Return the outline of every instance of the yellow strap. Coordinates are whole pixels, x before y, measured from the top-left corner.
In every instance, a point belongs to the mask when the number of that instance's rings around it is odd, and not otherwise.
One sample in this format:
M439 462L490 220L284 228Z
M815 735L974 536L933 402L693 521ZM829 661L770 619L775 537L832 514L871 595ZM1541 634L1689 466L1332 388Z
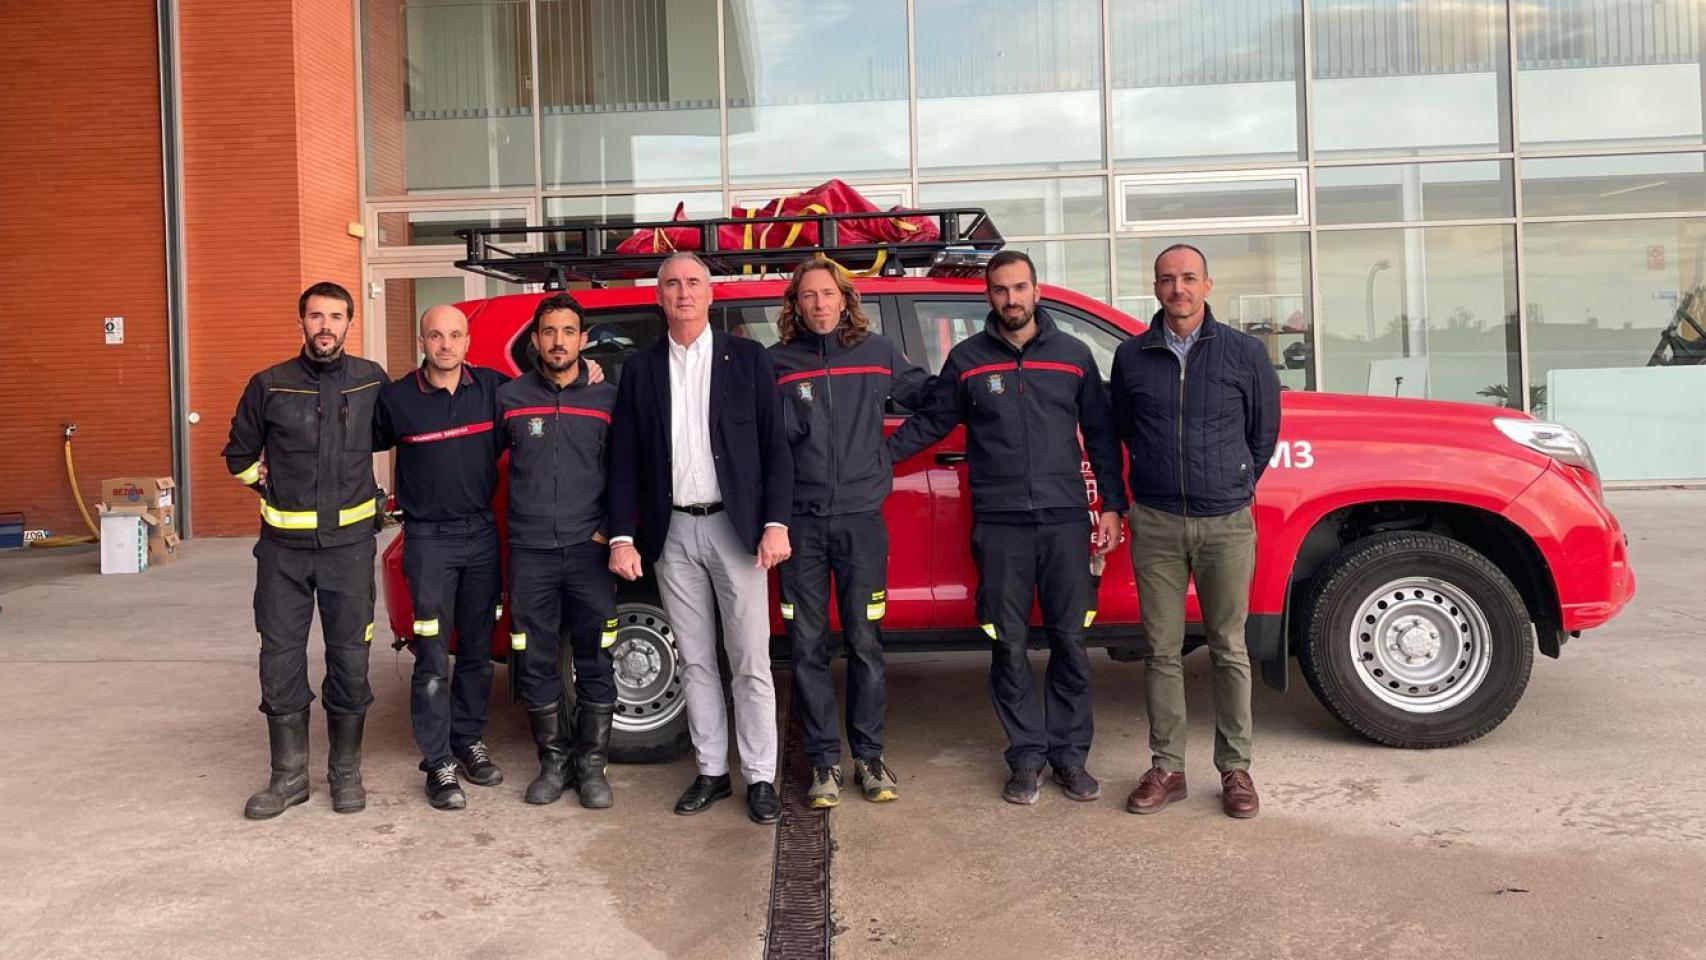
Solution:
M887 250L883 249L878 251L870 267L862 270L852 271L847 271L849 276L856 277L873 277L878 275L886 261Z
M527 637L524 632L520 633L512 632L510 635L510 646L512 651L525 651L527 644Z
M245 485L252 485L258 481L261 464L258 460L241 471L236 473L233 476Z
M790 227L790 231L781 246L785 248L791 248L804 228L805 223L795 223ZM812 214L828 214L827 208L820 204L813 203L806 206L790 216L800 216Z
M436 618L429 620L413 620L413 634L418 637L436 637L440 631L440 621Z
M376 515L376 500L370 499L360 504L340 510L339 515L339 526L347 526L365 520L370 520Z
M263 499L260 504L261 514L265 523L271 526L284 529L314 530L317 526L317 514L313 511L279 511Z

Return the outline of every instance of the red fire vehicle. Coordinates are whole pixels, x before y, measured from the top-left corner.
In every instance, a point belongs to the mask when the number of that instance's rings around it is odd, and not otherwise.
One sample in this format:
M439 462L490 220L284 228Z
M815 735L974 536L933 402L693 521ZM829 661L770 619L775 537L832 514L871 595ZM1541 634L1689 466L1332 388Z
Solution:
M1614 617L1635 592L1624 533L1605 505L1591 452L1573 431L1497 406L1286 391L1279 446L1256 494L1259 560L1252 588L1248 646L1265 684L1284 691L1292 658L1326 710L1363 736L1396 747L1444 747L1468 742L1493 730L1515 707L1528 682L1535 650L1556 658L1567 640ZM937 446L895 466L895 489L884 509L892 537L885 636L891 653L984 647L973 609L975 571L969 552L970 517L963 435L958 429ZM920 211L940 220L940 237L933 244L850 247L834 243L834 215L814 217L822 250L850 267L880 262L884 274L856 280L872 323L927 369L937 369L950 346L982 328L987 309L977 259L1002 241L981 210ZM619 379L626 358L666 334L651 286L608 284L651 275L665 255L607 255L636 225L526 229L530 243L519 251L498 244L516 229L468 231L465 268L549 289L588 280L594 288L574 291L587 310L588 355ZM620 696L612 755L627 763L670 759L689 748L677 655L655 586L645 580L621 586L619 637L613 649ZM717 251L719 220L641 226L704 227L702 255L718 274L711 323L731 333L773 343L785 279L777 279L809 249ZM541 292L467 302L474 363L517 375L533 364L526 328ZM1098 616L1086 639L1121 661L1139 659L1145 647L1128 553L1115 550L1101 579ZM1145 328L1145 322L1067 289L1043 285L1042 302L1061 327L1090 344L1105 377L1117 344ZM407 639L413 614L400 569L400 537L384 553L384 587L393 632ZM785 661L781 620L772 604L773 650ZM497 658L507 655L503 624L494 633ZM1194 596L1188 601L1189 619L1200 629ZM1090 507L1100 499L1086 469Z

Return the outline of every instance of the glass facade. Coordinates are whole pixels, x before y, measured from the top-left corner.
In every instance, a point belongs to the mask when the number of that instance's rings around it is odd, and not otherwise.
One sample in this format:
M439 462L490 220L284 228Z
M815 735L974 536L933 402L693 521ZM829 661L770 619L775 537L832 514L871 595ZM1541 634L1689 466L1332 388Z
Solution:
M1706 295L1705 0L1247 0L1237 5L1101 0L362 0L363 132L372 264L451 253L450 232L467 223L568 222L712 215L840 176L883 204L983 205L1015 247L1032 252L1044 280L1071 287L1144 319L1154 311L1149 262L1169 242L1192 241L1210 256L1216 316L1264 340L1285 386L1521 407L1583 428L1611 478L1706 477L1706 454L1604 436L1631 419L1706 349L1706 330L1682 321Z

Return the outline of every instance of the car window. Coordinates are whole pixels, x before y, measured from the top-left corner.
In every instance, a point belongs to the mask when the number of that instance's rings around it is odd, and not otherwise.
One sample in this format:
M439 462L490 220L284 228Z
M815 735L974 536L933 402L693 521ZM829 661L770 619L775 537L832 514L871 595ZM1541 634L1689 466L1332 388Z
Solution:
M768 348L779 340L780 301L754 301L745 303L724 303L722 310L721 327L728 333L756 340ZM871 331L880 333L884 332L885 317L884 302L878 299L861 300L861 305L870 323Z
M603 367L607 382L618 384L623 366L633 354L657 341L663 334L665 325L661 309L656 307L626 307L613 309L589 311L586 320L587 343L581 355L597 362ZM512 347L512 358L521 371L533 370L537 364L537 353L532 344L532 339L525 328Z
M914 311L925 356L922 363L930 371L939 372L949 350L955 345L984 329L989 308L984 300L919 300L914 301ZM1114 354L1121 340L1119 336L1077 311L1054 302L1044 301L1042 305L1061 330L1078 338L1090 347L1100 374L1105 379L1111 370Z

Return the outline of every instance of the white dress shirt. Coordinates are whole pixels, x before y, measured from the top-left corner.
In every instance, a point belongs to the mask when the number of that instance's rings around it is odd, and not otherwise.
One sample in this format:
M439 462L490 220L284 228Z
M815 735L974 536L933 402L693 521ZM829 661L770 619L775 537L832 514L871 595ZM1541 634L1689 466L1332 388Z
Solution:
M667 342L671 404L672 501L677 507L716 503L722 500L710 443L709 408L711 376L713 358L712 333L707 325L690 345L682 346L672 338Z

